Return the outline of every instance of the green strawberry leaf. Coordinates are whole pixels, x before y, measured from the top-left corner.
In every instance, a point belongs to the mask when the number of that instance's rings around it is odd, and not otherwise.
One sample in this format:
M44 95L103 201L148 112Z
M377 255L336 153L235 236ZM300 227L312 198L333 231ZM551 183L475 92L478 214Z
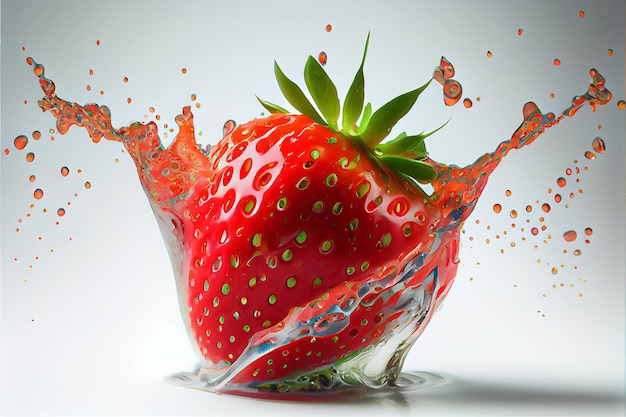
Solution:
M426 183L432 182L437 178L438 174L437 170L431 166L421 161L409 159L404 157L396 156L383 156L379 157L387 166L397 173L408 178L419 182Z
M296 84L287 77L280 68L277 62L275 61L274 66L276 79L283 94L289 103L302 113L310 118L317 123L324 126L328 125L315 109L298 85Z
M364 77L363 70L369 42L370 35L369 32L366 41L362 60L361 64L347 93L343 106L342 133L349 135L353 132L353 128L360 116L363 110L364 96Z
M265 101L261 99L257 96L255 96L262 106L272 114L279 113L283 113L285 114L290 113L285 109L275 104Z
M386 155L403 155L407 152L411 152L415 151L419 153L424 153L423 158L427 156L424 140L444 127L450 120L450 119L442 125L429 133L422 133L415 135L408 136L405 132L402 133L392 140L379 144L376 149L379 152Z
M304 76L307 87L315 103L328 123L330 129L338 130L337 121L339 117L340 107L339 100L336 87L322 67L315 58L309 56L305 66Z
M372 108L371 103L367 103L363 111L363 116L362 116L360 125L357 132L357 136L358 135L362 134L366 129L369 123L372 113Z
M390 101L384 105L373 114L366 129L360 136L364 143L368 146L373 149L390 133L392 129L399 120L408 113L415 103L421 93L430 83L432 79L424 85L416 89L401 95Z

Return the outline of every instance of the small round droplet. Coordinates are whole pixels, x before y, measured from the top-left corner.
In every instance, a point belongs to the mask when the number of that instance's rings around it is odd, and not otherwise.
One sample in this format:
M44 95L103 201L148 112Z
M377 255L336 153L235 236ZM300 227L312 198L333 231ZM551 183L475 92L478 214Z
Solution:
M626 101L624 100L619 100L617 103L617 107L620 109L626 109Z
M577 236L577 235L576 231L572 230L569 230L563 234L563 238L568 242L572 242L576 240Z
M332 26L331 24L327 24L325 28L326 32L331 32L332 30Z
M128 77L123 77L123 81L124 83L128 83L129 80Z
M554 59L553 63L555 67L556 66L560 66L561 64L561 63L560 59L556 58L558 59Z
M585 12L583 11L579 11L578 15L579 15L580 18L584 18L585 16Z
M44 194L43 190L39 188L35 190L33 194L34 198L39 200L39 199L43 198Z
M65 209L61 208L60 207L57 211L57 215L60 217L64 216L66 212Z
M182 74L186 74L187 72L187 68L182 67L184 68L181 69Z
M324 52L320 52L318 56L318 61L322 66L326 65L327 61L327 54Z
M496 202L493 206L493 211L496 213L500 213L502 209L502 208L501 204L497 203Z
M557 180L557 185L562 188L566 185L567 182L565 178L561 177L560 176Z
M524 30L525 29L519 28L517 31L518 36L521 36L523 34Z
M31 152L26 155L26 161L29 162L33 162L35 158L35 154L32 152Z
M32 132L32 138L37 141L38 140L41 138L41 132L36 130Z
M535 236L537 235L539 231L538 228L534 227L532 228L531 229L531 233L534 237Z
M516 210L511 210L510 215L511 218L516 218L518 214Z
M65 177L69 175L69 168L65 166L63 166L60 171L62 176Z
M608 56L612 56L614 52L615 51L611 48L610 47L607 51Z
M582 250L578 249L574 250L573 254L576 256L580 256L582 254Z
M605 146L605 142L599 137L597 137L593 140L592 145L592 149L596 152L600 154L604 153L606 149Z
M486 55L488 59L489 58L492 58L493 55L491 51L487 51Z
M14 140L14 147L19 150L23 150L26 146L28 143L28 139L27 137L23 135L18 135Z
M593 233L593 232L592 228L588 228L590 227L586 228L585 229L585 233L587 236L591 236Z
M589 151L586 151L584 154L584 155L587 159L592 160L596 158L596 156L593 152Z
M544 203L542 206L542 210L547 213L551 211L551 207L548 203Z
M463 100L463 104L465 108L471 108L473 105L472 99L466 98Z

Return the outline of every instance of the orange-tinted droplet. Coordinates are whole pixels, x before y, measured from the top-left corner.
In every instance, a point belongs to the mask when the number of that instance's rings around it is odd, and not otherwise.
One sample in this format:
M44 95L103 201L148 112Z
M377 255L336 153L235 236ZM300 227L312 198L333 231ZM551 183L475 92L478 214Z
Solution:
M191 101L195 101L197 99L197 95L195 94L191 94Z
M30 175L29 178L29 182L31 182L31 183L35 182L36 178L36 176L34 175Z
M464 107L469 108L471 108L473 105L472 100L468 98L465 98L463 101L463 103Z
M486 58L491 58L493 55L491 51L487 51L486 56L488 57Z
M39 199L43 198L44 194L43 190L39 188L35 190L33 194L34 198L39 200Z
M578 15L579 15L580 18L584 18L585 16L585 12L583 11L579 11Z
M186 74L187 72L187 68L182 67L184 68L181 69L182 74Z
M552 99L556 98L555 97L555 94L554 93L550 93L549 97Z
M500 213L502 209L502 208L501 204L497 203L496 202L493 206L493 211L496 213Z
M532 212L533 209L531 205L527 205L525 209L527 213L528 211L529 213Z
M511 190L507 189L506 191L505 189L505 195L508 197L510 197L512 194Z
M328 58L326 53L322 51L322 52L319 53L318 58L318 62L322 65L326 65L327 61Z
M553 64L556 66L560 66L561 64L561 63L560 59L554 59Z
M65 166L63 166L60 171L62 176L65 177L69 174L69 168Z
M516 210L511 210L510 215L511 218L516 218L518 214Z
M580 256L582 254L582 250L578 249L574 250L573 254L576 256Z
M57 215L60 217L64 216L66 212L65 209L61 208L60 207L57 211Z
M551 211L551 207L548 203L544 203L542 206L542 210L547 213Z
M555 267L554 266L551 270L552 274L556 275L558 273L558 269Z
M14 147L19 150L23 150L26 146L28 143L28 139L27 137L23 135L18 135L14 140Z
M10 150L7 148L4 149L4 154L7 155L11 154L10 153Z
M91 91L91 86L89 85L87 85L86 88L87 91Z
M38 140L41 138L41 132L39 131L33 131L32 134L32 138L37 141Z
M101 45L101 41L99 40L100 39L96 40L96 45L99 46Z
M596 152L600 154L602 154L606 151L605 142L599 137L597 137L593 140L592 145L592 149Z
M568 175L568 176L572 174L572 170L571 168L567 168L565 171L566 175Z
M153 107L149 107L149 111L150 113L154 113L155 112L155 108Z
M331 32L332 30L332 26L331 24L327 24L325 28L326 32Z
M32 152L31 152L26 155L26 160L27 162L31 162L34 161L35 157L35 154Z
M572 230L569 230L563 234L563 238L568 242L572 242L576 240L577 236L577 235L576 231Z
M593 230L592 229L588 227L589 228L585 228L585 233L587 236L591 236L593 232Z
M91 183L89 182L85 182L84 186L85 186L86 189L90 189L91 187Z
M561 177L560 176L557 180L557 185L562 188L566 185L567 182L565 178Z
M129 80L128 77L123 77L123 81L124 83L128 83Z
M524 30L521 28L520 27L517 31L518 36L521 36L523 34Z
M610 47L607 51L608 56L612 56L614 52L615 51L611 48Z
M131 104L132 100L132 98L128 97L127 99L127 103L130 104Z
M617 107L620 109L626 109L626 101L624 100L619 100L617 103Z
M589 151L586 151L584 155L586 158L592 160L596 158L596 156L593 152Z
M562 200L562 196L558 193L554 195L554 200L556 203L560 203Z
M535 236L537 235L539 231L538 228L534 227L532 228L531 229L531 233L534 237Z

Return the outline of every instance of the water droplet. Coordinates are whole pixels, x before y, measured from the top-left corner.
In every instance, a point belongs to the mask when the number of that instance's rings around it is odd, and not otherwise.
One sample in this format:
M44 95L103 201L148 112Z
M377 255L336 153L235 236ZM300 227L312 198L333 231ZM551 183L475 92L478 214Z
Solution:
M548 203L544 203L542 206L542 210L547 213L551 211L551 208L549 204Z
M511 218L516 218L518 214L516 210L511 210L510 215Z
M617 103L617 107L620 109L626 109L626 101L624 100L619 100Z
M557 180L557 185L562 188L566 185L567 182L565 178L561 177L560 176Z
M182 74L186 74L187 72L187 68L182 67L184 68L181 69Z
M331 24L327 24L325 28L326 32L331 32L332 30L332 26Z
M535 236L537 235L539 231L538 228L534 227L532 228L531 229L531 233L534 237Z
M471 108L473 105L472 100L468 98L466 98L463 100L463 104L465 108Z
M96 40L96 45L99 46L101 45L101 41L100 40Z
M28 139L27 137L23 135L18 135L14 140L14 147L19 150L23 150L26 146L28 143Z
M31 152L26 155L26 161L29 162L33 162L35 158L35 154L32 152Z
M35 199L39 199L43 198L44 194L43 190L39 188L35 190L33 194Z
M64 216L66 212L65 209L61 208L60 207L57 211L57 215L60 217Z
M562 196L559 194L555 194L554 196L554 200L556 203L560 203L562 200Z
M560 66L561 64L561 63L560 59L554 59L553 64L556 66Z
M591 236L593 232L592 228L588 228L590 227L586 228L585 229L585 233L587 236Z
M596 158L596 156L593 152L589 151L586 151L584 154L584 155L587 159L592 160Z
M508 197L510 197L512 194L511 190L507 190L509 189L505 190L505 195Z
M36 130L32 132L32 138L37 141L38 140L41 138L41 132Z
M569 230L563 234L563 238L568 242L572 242L576 240L577 236L577 235L576 231L572 230Z
M555 267L554 266L551 270L552 274L556 275L558 272L557 268Z
M129 80L128 77L124 77L123 80L124 83L128 83Z
M502 208L501 204L497 203L493 205L493 211L496 213L500 213L502 209Z
M326 53L322 51L322 52L319 53L318 57L318 61L322 66L326 65L327 61L328 58Z
M578 15L579 15L580 18L584 18L585 16L585 12L583 11L579 11Z
M523 34L524 30L525 29L519 28L517 31L518 36L521 36Z
M607 51L608 56L612 56L614 52L615 51L611 48L610 47Z
M60 171L62 176L65 177L69 174L69 168L65 166L63 166Z
M487 51L486 56L488 57L486 58L491 58L493 55L491 51Z
M578 249L574 250L573 254L576 256L580 256L582 254L582 250Z
M596 152L600 154L604 153L606 149L605 146L605 142L599 137L597 137L593 140L592 145L592 149Z

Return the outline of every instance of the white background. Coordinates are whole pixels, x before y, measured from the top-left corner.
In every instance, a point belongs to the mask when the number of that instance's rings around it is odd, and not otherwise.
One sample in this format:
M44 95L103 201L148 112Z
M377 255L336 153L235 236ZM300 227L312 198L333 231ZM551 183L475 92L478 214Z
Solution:
M11 415L339 415L622 415L624 384L624 113L615 103L624 97L624 1L343 1L288 2L2 1L2 134L1 181L1 244L0 413ZM493 176L474 214L466 224L458 280L441 310L412 350L405 368L446 374L451 382L443 387L383 399L321 403L281 403L222 396L171 386L162 377L193 368L196 360L179 316L169 260L131 160L118 143L91 143L85 132L74 128L65 136L49 132L55 123L35 105L42 94L25 60L28 55L45 65L60 97L81 103L96 102L110 106L115 126L162 117L158 126L171 125L182 106L192 104L200 143L215 143L227 118L243 122L262 114L254 95L283 104L273 77L274 58L291 78L300 82L306 56L328 53L326 69L344 94L359 64L367 31L372 35L366 69L366 97L376 106L427 81L443 54L452 62L473 108L443 106L439 88L431 86L399 128L411 132L430 130L452 117L451 122L427 144L434 160L465 165L512 135L520 122L524 102L534 100L543 111L559 113L569 105L572 96L586 92L592 66L605 76L614 101L593 113L589 107L551 129L532 146L509 155ZM552 238L543 242L519 231L527 216L533 225L540 225L537 212L513 221L506 212L553 198L547 191L576 159L590 168L581 174L575 197L553 206L545 221ZM608 152L589 162L583 155L597 135L604 139ZM13 138L40 130L43 137L20 152L13 147ZM561 234L573 228L580 235L575 243L566 243ZM594 229L588 245L582 236L585 226ZM45 191L42 201L32 198L35 187ZM503 213L496 215L490 206L502 202ZM23 158L29 150L37 155L31 164ZM68 211L61 219L54 214L61 205ZM58 172L63 165L71 169L67 178ZM579 258L571 255L575 247L584 250Z

